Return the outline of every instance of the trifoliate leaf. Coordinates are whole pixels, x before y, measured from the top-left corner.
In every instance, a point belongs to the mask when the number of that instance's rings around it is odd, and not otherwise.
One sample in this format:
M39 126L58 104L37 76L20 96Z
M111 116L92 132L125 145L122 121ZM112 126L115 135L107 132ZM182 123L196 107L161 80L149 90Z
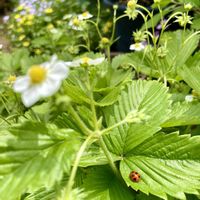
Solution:
M155 81L135 81L135 82L127 84L126 88L122 91L117 102L113 106L108 108L105 112L107 119L107 126L109 127L119 123L124 122L123 124L112 130L108 136L104 137L109 150L118 155L122 155L122 154L127 152L135 146L139 144L159 130L160 124L166 120L168 111L168 107L170 103L168 98L167 89L162 84Z

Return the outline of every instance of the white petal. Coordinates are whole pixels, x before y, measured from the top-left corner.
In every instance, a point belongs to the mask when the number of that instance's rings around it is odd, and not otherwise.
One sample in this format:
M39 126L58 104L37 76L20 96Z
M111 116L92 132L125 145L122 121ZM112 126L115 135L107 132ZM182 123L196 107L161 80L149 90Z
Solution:
M131 50L135 50L135 45L133 44L131 45L130 45L129 49Z
M105 57L100 57L102 58L98 58L93 60L92 59L89 61L89 65L97 65L102 63L105 59Z
M81 65L82 61L82 59L80 59L70 62L65 62L66 66L73 67L79 67Z
M21 76L23 77L18 77L15 82L13 86L14 91L17 92L21 92L19 93L23 92L29 87L30 83L30 78L27 76Z
M47 78L48 76L49 78L49 76L54 79L57 80L61 80L65 79L68 75L69 71L69 67L66 67L66 66L65 62L60 61L60 62L55 63L53 67L52 65L52 68L48 70Z
M194 101L193 100L193 95L186 95L185 97L185 101L190 102Z
M31 86L33 87L29 87L24 93L23 91L22 97L22 101L25 106L28 107L32 106L33 104L37 102L40 98L41 97L40 93L39 89L40 90L39 86Z
M50 64L52 65L56 63L58 59L57 56L58 55L54 55L51 57Z
M42 63L42 64L40 65L46 69L48 69L52 67L57 61L57 56L55 55L54 54L51 58L51 60L47 62Z
M71 14L67 14L63 16L63 20L65 20L71 18L72 18L73 15Z
M145 45L142 43L136 43L131 45L130 45L129 49L131 50L140 51L144 49L145 49Z
M58 91L60 87L61 83L62 82L57 80L56 82L54 79L48 78L40 87L40 93L41 97L47 97L52 95Z
M79 20L84 20L89 19L93 17L93 15L91 15L88 11L86 17L83 12L83 14L79 14L78 17Z

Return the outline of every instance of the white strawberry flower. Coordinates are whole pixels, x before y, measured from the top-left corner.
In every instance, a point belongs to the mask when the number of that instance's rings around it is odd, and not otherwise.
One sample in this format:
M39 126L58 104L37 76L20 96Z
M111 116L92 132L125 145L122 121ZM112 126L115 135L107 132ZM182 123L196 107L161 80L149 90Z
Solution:
M193 95L186 95L185 97L185 101L188 102L192 102L194 100Z
M79 19L77 18L79 17L74 17L69 21L69 25L70 27L71 25L72 29L81 31L82 29L83 31L83 21Z
M80 20L84 20L89 19L93 17L94 16L87 11L83 13L78 15L78 19Z
M145 49L146 45L145 45L141 42L139 43L137 43L130 45L130 49L129 47L130 50L141 51Z
M72 29L81 31L82 29L83 31L83 27L85 23L84 24L84 20L85 20L89 19L93 17L93 15L92 15L87 11L83 13L73 17L71 15L71 20L69 22L69 26L73 27L72 28Z
M21 93L21 96L23 104L27 107L31 106L42 98L50 96L57 92L61 85L62 80L66 78L68 76L69 70L64 61L61 61L57 60L57 56L53 56L49 62L46 62L39 65L35 65L31 66L26 75L17 78L13 86L14 91L17 92Z
M105 59L105 57L95 58L97 59L92 59L88 57L84 57L70 62L65 62L66 65L70 67L77 67L84 66L88 65L86 66L94 65L98 65L102 63Z

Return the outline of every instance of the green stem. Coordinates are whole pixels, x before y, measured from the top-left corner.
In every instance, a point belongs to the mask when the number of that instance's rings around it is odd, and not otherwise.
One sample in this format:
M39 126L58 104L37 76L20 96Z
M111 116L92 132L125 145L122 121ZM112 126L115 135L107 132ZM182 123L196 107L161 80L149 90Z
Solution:
M1 116L0 117L1 119L7 123L7 124L12 125L7 119ZM2 123L1 122L1 124L2 124Z
M100 145L102 149L104 152L104 153L106 156L108 160L110 166L114 173L117 177L120 177L119 172L115 164L109 151L107 148L106 144L104 142L102 137L100 135L99 142L100 140Z
M161 23L163 24L164 19L163 16L163 12L160 6L161 5L158 5L158 9L161 16Z
M98 26L100 19L100 13L101 7L100 0L97 0L97 11L98 9L97 16L97 21L96 22L97 26Z
M70 194L73 186L74 184L74 180L76 175L80 160L85 150L88 146L91 141L91 140L93 136L94 135L89 135L85 141L84 141L79 150L76 156L76 158L74 162L72 170L69 178L68 183L64 192L64 199L69 200L74 200L70 198Z
M98 131L98 126L97 122L96 111L93 98L93 94L92 97L91 102L92 100L91 105L91 109L93 114L93 118L94 126L95 131Z
M110 64L111 60L111 55L110 50L110 46L109 46L105 49L107 50L107 55L108 61Z
M113 23L112 35L111 36L110 43L112 44L114 40L115 31L116 25L116 14L117 10L115 8L114 10Z
M120 16L116 18L115 23L119 20L125 17L129 17L128 16L127 14L122 14L124 15L120 15Z
M10 115L10 113L9 109L6 104L5 101L5 99L2 93L1 95L1 101L5 108L6 112Z
M119 122L118 123L113 125L114 126L111 126L101 131L100 134L103 135L109 132L115 128L127 122L125 121L127 120L123 120Z
M160 38L161 38L167 26L167 25L171 19L178 15L179 13L181 15L183 13L179 12L174 12L176 13L172 14L162 26L162 29L160 34Z
M80 118L79 116L72 106L70 105L68 108L69 111L73 117L76 121L76 122L79 126L85 135L92 135L93 132L86 127L86 126Z
M94 25L98 34L100 39L102 38L102 36L98 26L95 22L91 20L88 20L86 21Z
M88 51L90 51L90 40L88 28L87 27L85 34L86 32L86 36L85 40Z
M198 34L200 34L200 31L197 31L195 32L187 38L184 42L184 44L193 37Z
M104 152L104 153L108 160L109 164L113 171L117 176L118 177L120 177L117 167L116 167L111 155L105 144L101 135L100 136L101 131L99 131L99 129L97 119L96 110L94 102L93 91L93 84L92 87L89 79L88 72L87 74L87 80L90 86L90 90L89 93L90 91L91 105L91 110L93 114L93 119L95 131L93 134L95 133L98 134L100 143L100 146Z

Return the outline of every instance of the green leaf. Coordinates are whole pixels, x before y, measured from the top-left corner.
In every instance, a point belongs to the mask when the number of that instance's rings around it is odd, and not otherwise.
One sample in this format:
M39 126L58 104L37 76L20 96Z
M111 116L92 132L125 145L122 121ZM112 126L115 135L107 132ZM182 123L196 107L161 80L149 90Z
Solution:
M168 98L167 89L162 84L155 81L143 81L135 81L132 83L127 84L126 88L122 91L118 99L118 102L113 105L113 106L106 109L105 114L108 127L112 126L123 121L134 111L144 113L142 114L148 117L145 123L134 123L136 124L125 123L112 130L109 135L104 137L106 143L110 151L118 155L122 155L122 154L127 152L135 146L139 144L152 135L160 129L160 125L166 120L166 116L168 112L169 102Z
M184 66L180 69L179 73L182 77L185 82L198 93L200 94L200 66L196 66L188 67Z
M98 101L94 104L100 106L102 107L112 105L115 101L116 103L119 94L121 90L121 87L116 87L114 88L105 96L102 97L104 98L98 99Z
M49 45L49 38L45 36L41 37L38 37L32 40L31 43L34 47L39 47L47 45Z
M34 193L29 195L26 197L25 196L25 200L49 200L56 199L56 195L54 190L50 190L48 191L44 188L43 188L39 190Z
M200 103L194 104L185 102L181 103L180 102L173 104L171 108L171 112L169 113L168 118L162 125L162 127L169 127L178 126L191 125L200 124Z
M71 161L73 160L75 152L78 150L80 141L77 138L77 134L72 130L68 129L65 130L59 129L54 126L46 126L40 123L26 122L25 124L14 126L8 130L13 134L7 133L1 135L0 150L0 173L1 177L0 184L0 199L4 200L7 199L14 199L26 191L33 191L43 186L49 188L62 178L64 172L69 172L71 165Z
M193 32L184 32L179 30L175 32L166 32L163 37L165 37L166 40L167 38L167 45L168 53L167 55L168 63L172 63L171 64L175 63L175 66L178 67L178 68L183 66L188 59L192 54L197 47L198 45L200 36L198 35L197 34L192 36Z
M120 170L124 179L129 187L130 185L134 190L139 190L146 194L150 193L164 199L167 199L167 195L169 195L179 199L186 199L184 193L195 194L199 194L198 190L200 189L200 136L190 137L190 135L185 135L179 136L178 133L174 133L168 134L160 133L148 139L141 144L134 148L129 153L120 163ZM138 182L134 182L130 180L129 175L133 170L138 172L141 176L141 180Z
M184 3L190 3L194 6L200 6L200 4L199 0L179 0L179 2Z
M81 167L85 167L99 165L103 165L108 164L108 160L103 151L103 150L95 145L92 145L84 154L81 158L79 165ZM119 156L115 156L117 155L111 153L111 154L113 161L117 161L123 159Z
M193 29L199 30L200 28L200 18L198 17L200 17L198 14L195 19L192 21L192 25L191 25Z
M64 82L64 89L66 94L70 97L73 102L80 104L85 102L89 104L90 102L90 101L89 97L85 94L83 90L77 86L70 84L66 82Z
M102 199L107 200L134 200L134 194L132 194L128 188L113 174L109 167L105 166L101 167L96 167L92 170L90 172L87 177L84 181L83 186L84 190L88 193L87 200L98 200Z

